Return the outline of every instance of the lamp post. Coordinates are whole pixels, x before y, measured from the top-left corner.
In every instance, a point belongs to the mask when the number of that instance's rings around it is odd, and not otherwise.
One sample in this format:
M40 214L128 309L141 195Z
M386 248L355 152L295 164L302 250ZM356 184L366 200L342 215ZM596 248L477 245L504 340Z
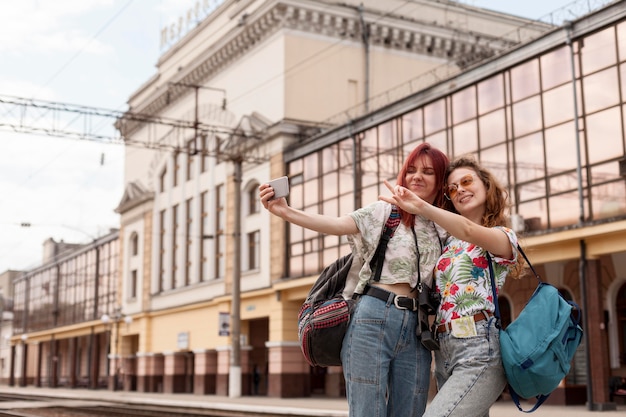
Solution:
M113 381L112 386L113 391L117 391L119 388L119 374L121 367L121 358L122 360L119 333L119 323L124 322L127 326L131 324L133 320L131 316L124 315L121 310L121 307L116 307L112 315L104 314L101 316L101 320L107 328L109 335L109 342L110 340L111 325L114 325L115 337L114 345L115 349ZM109 343L109 358L111 355L111 346ZM110 372L109 368L106 372Z

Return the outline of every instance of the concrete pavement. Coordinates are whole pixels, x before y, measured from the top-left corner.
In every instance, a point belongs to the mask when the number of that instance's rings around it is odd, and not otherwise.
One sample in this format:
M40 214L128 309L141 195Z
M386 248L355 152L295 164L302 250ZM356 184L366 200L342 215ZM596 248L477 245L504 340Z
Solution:
M143 405L211 410L234 410L256 414L260 411L297 416L343 417L348 416L347 405L345 398L336 399L319 397L295 398L272 398L261 396L246 396L235 398L212 395L144 393L121 391L55 388L17 387L0 386L0 395L6 398L14 396L17 401L0 401L0 410L10 410L45 406L63 406L76 407L99 404L122 404ZM544 405L531 415L538 417L592 417L596 416L611 417L626 416L626 405L618 405L616 411L588 411L585 406L566 406ZM490 417L507 417L524 414L519 412L511 400L501 400L493 406L490 413ZM23 401L20 396L39 396L38 401Z

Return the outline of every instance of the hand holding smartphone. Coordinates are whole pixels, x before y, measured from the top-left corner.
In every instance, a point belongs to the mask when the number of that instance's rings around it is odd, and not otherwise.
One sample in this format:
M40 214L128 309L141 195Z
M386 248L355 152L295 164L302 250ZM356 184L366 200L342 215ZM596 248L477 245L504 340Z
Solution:
M286 197L289 193L289 182L287 176L284 176L273 180L268 183L274 190L274 196L270 200L278 199L279 198Z

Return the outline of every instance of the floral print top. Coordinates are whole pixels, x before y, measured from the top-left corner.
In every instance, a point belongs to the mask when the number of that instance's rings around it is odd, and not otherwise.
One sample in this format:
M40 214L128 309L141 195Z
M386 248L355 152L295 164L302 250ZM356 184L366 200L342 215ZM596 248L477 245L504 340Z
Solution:
M392 205L380 201L350 213L358 228L360 233L347 236L353 248L353 253L358 257L362 267L359 273L359 279L355 289L356 293L362 293L373 274L369 264L376 250L386 222L391 212ZM418 277L417 270L417 254L414 235L411 230L400 222L388 244L381 275L380 282L385 284L408 283L414 288L417 284ZM419 249L420 278L422 282L432 287L434 268L441 253L442 246L448 234L429 220L421 216L416 216L415 227Z
M443 324L460 317L472 316L482 311L494 313L495 309L489 273L488 259L485 250L471 243L449 236L435 271L436 289L441 295L441 303L436 318L436 324ZM496 285L498 291L504 285L506 277L517 261L517 237L514 231L505 227L496 227L506 233L513 248L513 259L509 260L497 257L490 254L492 259Z

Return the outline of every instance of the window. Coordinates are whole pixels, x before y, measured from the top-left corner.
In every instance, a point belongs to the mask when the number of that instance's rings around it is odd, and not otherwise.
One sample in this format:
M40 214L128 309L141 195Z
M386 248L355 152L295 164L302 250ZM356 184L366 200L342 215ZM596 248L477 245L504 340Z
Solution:
M202 152L201 159L201 172L205 172L208 170L209 154L208 137L206 134L201 137L201 140L202 145L201 152Z
M199 268L198 272L199 274L198 281L205 281L205 274L207 270L206 266L207 262L208 245L209 243L207 233L209 229L208 224L208 192L201 192L200 199L200 215L199 228L200 244L198 245L199 249Z
M193 175L194 158L197 154L196 143L195 137L187 142L187 150L186 157L187 161L186 168L186 180L192 179Z
M159 293L164 290L165 274L165 252L166 220L166 211L162 210L159 214L159 253L158 260L159 264L158 277L159 275L157 292Z
M191 255L192 253L192 246L193 214L193 199L189 198L186 202L185 209L186 214L185 231L185 272L184 276L185 286L189 285L191 281L192 261Z
M167 170L165 167L161 172L161 173L159 177L159 192L164 192L166 188L166 180Z
M259 268L260 256L260 232L258 230L247 234L247 250L248 254L247 261L247 270L254 270Z
M139 252L139 241L138 234L134 232L131 236L130 241L131 252L131 256L137 256Z
M179 217L179 206L175 204L172 208L172 216L171 239L171 263L170 288L172 289L176 288L176 280L178 265L177 266L178 250Z
M131 280L130 294L129 294L131 299L135 299L137 296L138 276L137 270L132 270L131 273Z
M248 189L247 197L248 199L248 215L259 213L260 209L260 201L258 191L259 184L254 182Z
M225 230L226 226L225 197L225 188L223 184L216 187L215 209L216 217L215 234L214 232L215 240L215 251L214 255L215 261L215 267L214 274L215 278L220 278L225 276L225 261L226 239Z
M172 187L176 187L178 185L179 175L180 166L179 165L179 156L180 156L179 152L174 152L173 155L173 175L172 179L173 179L172 183Z

